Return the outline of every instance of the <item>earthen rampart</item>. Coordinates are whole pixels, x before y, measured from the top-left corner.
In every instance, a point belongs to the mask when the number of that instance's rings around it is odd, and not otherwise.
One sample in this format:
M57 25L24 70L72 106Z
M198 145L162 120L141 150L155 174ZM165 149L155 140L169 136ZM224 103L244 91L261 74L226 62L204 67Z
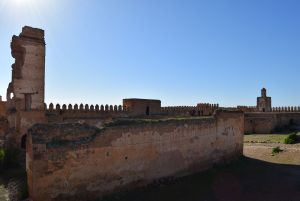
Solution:
M244 114L240 112L226 112L218 111L214 117L208 118L193 118L138 122L137 125L133 122L110 124L101 129L83 124L49 124L37 125L30 129L27 144L27 169L29 192L32 199L36 201L59 200L92 200L109 193L150 183L159 178L181 176L206 169L213 165L230 161L241 156L243 148Z

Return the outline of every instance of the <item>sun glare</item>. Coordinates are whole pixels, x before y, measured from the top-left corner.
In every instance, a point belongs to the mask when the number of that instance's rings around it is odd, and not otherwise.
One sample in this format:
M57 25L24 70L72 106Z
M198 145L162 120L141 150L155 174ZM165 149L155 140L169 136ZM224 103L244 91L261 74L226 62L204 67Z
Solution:
M52 15L55 10L54 8L55 2L54 0L0 0L0 17L4 16L7 20L8 18L10 22L26 25L37 25L44 24L47 19L47 16ZM49 11L52 10L52 12Z
M25 5L25 4L32 3L32 0L12 0L13 3L18 6Z
M41 2L47 1L45 0L41 0L43 1L37 0L0 0L0 2L2 1L1 6L0 4L1 10L0 11L1 13L3 9L6 9L9 14L14 15L14 17L20 21L20 18L23 18L22 19L34 16L36 17L37 14L39 14L42 7L41 6L45 4L43 2L41 5Z

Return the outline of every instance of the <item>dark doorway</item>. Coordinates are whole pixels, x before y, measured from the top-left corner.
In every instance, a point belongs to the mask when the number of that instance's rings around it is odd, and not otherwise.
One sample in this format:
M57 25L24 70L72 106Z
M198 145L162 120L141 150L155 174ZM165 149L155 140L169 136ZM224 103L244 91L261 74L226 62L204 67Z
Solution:
M146 115L149 116L150 114L150 109L148 105L146 108Z
M21 141L21 147L22 149L26 149L26 143L27 135L26 134L22 136Z
M263 112L265 112L265 108L263 108Z

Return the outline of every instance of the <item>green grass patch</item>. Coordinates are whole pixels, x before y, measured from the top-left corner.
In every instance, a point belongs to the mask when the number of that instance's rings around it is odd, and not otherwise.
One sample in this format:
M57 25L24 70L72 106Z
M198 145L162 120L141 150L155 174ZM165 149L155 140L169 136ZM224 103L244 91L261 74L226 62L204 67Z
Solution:
M289 135L284 139L284 143L287 144L293 144L297 142L299 137L296 133L294 133Z
M281 150L279 146L276 147L272 149L272 154L277 154L283 151L282 148Z

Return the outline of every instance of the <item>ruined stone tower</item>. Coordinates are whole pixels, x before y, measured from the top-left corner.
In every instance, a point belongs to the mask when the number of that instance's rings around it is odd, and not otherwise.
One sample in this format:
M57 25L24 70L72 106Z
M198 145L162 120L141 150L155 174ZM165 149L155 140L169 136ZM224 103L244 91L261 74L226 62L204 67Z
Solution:
M6 103L7 114L10 126L14 131L11 137L14 139L15 144L20 144L20 139L34 123L40 122L44 120L44 100L45 88L44 90L45 82L45 47L44 32L43 30L25 26L19 36L13 36L11 43L11 52L12 56L15 60L15 62L12 66L12 79L7 90L7 105Z
M7 94L7 100L15 99L19 101L18 109L27 111L32 110L42 110L44 107L44 99L45 65L45 51L44 30L32 28L27 26L22 28L22 33L18 36L13 36L11 44L11 53L13 58L15 58L15 62L12 66L12 80L8 87Z
M272 110L271 97L267 97L267 91L264 87L261 91L261 97L257 97L257 110L260 112L271 112Z

